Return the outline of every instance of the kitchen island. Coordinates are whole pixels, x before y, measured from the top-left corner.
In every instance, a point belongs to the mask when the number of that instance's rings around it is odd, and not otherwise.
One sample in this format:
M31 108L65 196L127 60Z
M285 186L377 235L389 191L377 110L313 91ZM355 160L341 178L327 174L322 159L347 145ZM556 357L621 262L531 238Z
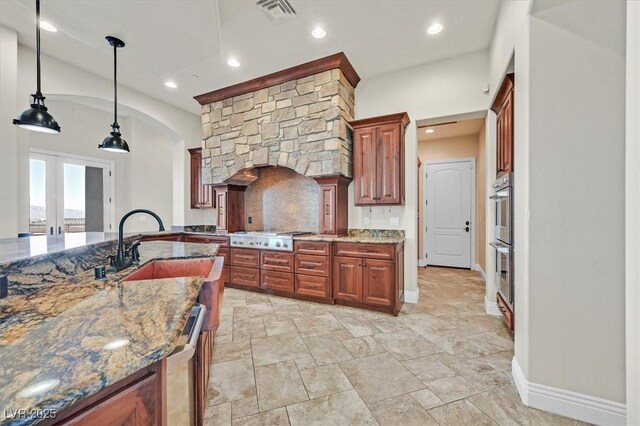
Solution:
M119 272L108 273L105 279L95 279L93 268L105 263L105 254L112 254L115 241L106 234L102 239L92 235L92 244L65 250L56 249L33 257L25 257L23 249L12 244L16 254L2 253L6 262L0 263L0 276L9 277L9 296L0 300L0 405L0 424L28 425L60 413L116 383L165 359L173 350L192 308L198 299L205 277L197 276L122 281L129 275L153 260L214 258L219 245L164 241L143 241L140 247L141 260L138 265ZM128 236L128 242L141 236ZM44 421L55 423L55 418Z

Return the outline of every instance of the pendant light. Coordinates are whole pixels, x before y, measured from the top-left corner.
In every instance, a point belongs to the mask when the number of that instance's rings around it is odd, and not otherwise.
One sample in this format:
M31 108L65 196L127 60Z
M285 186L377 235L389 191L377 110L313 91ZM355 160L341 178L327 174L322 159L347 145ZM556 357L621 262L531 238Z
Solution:
M45 97L42 95L41 88L40 33L40 0L36 0L36 56L37 78L37 89L35 94L32 94L33 102L30 108L22 113L18 119L14 119L12 123L24 129L45 133L57 134L61 131L60 127L54 118L47 111L45 104Z
M128 144L121 136L120 127L117 121L117 49L125 47L125 43L121 40L112 36L107 36L106 39L110 45L114 47L114 123L111 125L112 129L109 136L104 139L102 143L98 145L99 148L107 151L123 153L130 152Z

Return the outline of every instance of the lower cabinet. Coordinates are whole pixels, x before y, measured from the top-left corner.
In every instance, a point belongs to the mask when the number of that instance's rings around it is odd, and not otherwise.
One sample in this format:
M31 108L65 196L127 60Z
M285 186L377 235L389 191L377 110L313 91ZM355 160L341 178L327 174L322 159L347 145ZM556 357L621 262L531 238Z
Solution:
M137 426L164 425L166 421L163 396L165 379L165 359L139 371L58 413L57 418L43 421L43 425L72 425L76 426L111 425L133 425Z
M357 243L336 243L334 247L333 270L333 297L338 304L342 302L359 307L385 311L397 315L401 308L403 301L404 286L403 279L403 245L380 245ZM392 260L384 260L385 257Z
M294 292L294 278L292 273L282 272L278 272L267 270L263 270L261 274L261 282L260 286L263 288L283 291L290 292Z

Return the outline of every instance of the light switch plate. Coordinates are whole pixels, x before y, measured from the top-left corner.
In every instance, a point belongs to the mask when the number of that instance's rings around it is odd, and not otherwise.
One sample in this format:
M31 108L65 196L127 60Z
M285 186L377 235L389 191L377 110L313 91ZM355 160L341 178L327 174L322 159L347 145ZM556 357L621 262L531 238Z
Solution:
M390 225L393 226L399 226L399 217L390 217Z

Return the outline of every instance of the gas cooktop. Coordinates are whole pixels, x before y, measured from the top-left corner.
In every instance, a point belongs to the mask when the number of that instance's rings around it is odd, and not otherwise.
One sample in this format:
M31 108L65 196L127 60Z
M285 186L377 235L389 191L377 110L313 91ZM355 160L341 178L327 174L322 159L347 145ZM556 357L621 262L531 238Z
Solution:
M241 231L230 234L230 243L231 247L253 248L274 250L281 251L293 251L293 236L300 235L310 234L309 232L297 231L277 232L279 231Z

